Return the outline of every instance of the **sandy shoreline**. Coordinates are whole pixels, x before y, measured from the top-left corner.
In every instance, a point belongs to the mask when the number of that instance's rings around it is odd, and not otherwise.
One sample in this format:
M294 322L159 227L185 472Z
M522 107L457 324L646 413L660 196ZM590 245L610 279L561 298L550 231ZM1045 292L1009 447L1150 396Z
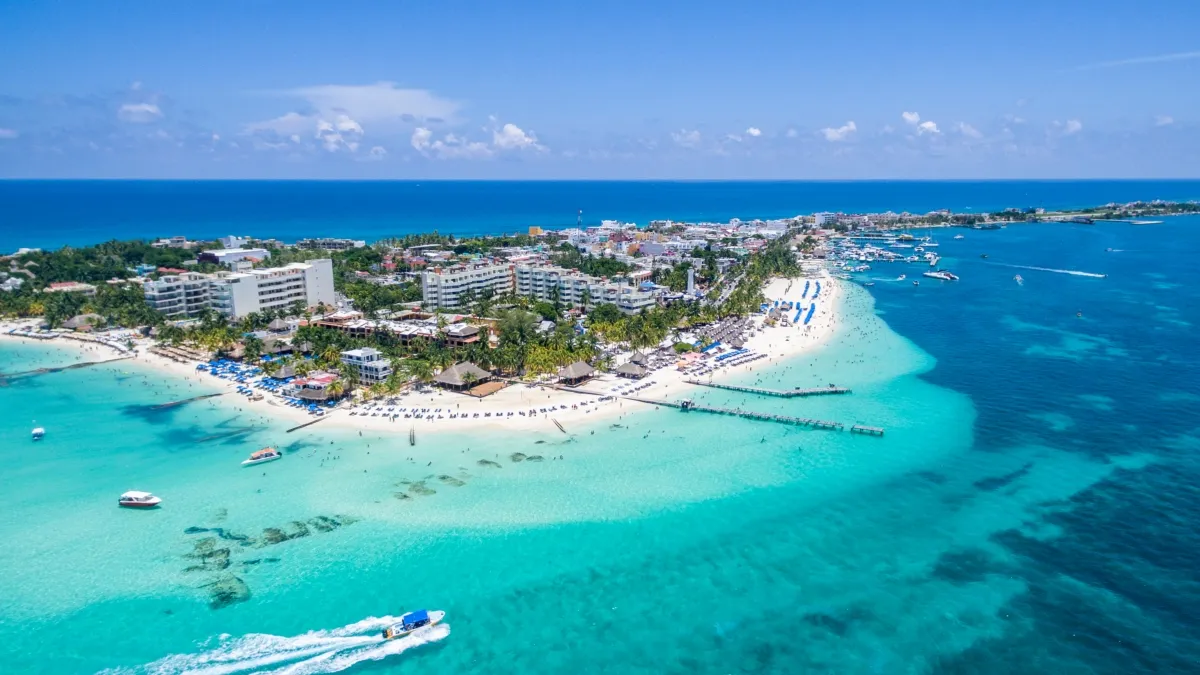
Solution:
M350 414L351 406L344 404L324 415L317 427L406 433L414 427L422 433L459 431L494 430L559 433L555 419L570 431L572 424L589 424L618 418L625 413L646 409L649 404L618 398L599 402L597 396L536 385L515 384L483 399L437 389L422 391L411 390L395 396L395 408L441 410L442 419L412 419ZM766 357L743 365L722 367L702 379L719 382L754 368L761 368L815 350L833 337L839 323L846 281L816 274L794 279L773 279L763 291L768 300L798 300L805 279L822 282L814 316L808 325L762 327L763 315L752 317L754 332L743 347ZM252 401L234 391L238 384L197 371L194 364L179 363L147 351L155 344L151 339L134 340L134 355L124 361L143 365L182 379L225 391L231 394L212 400L242 407L298 425L318 419L304 411L281 404L268 394L262 401ZM652 372L635 385L650 385L633 394L641 398L674 401L685 397L697 387L685 381L693 376L669 367ZM93 361L125 356L120 349L93 342L61 337L47 341L9 335L8 330L36 325L36 320L0 322L0 333L9 339L32 344L52 344L76 349ZM632 382L606 373L579 388L609 396L619 396L612 390ZM530 416L518 413L553 407L560 409ZM394 405L379 400L371 405ZM449 420L449 414L461 415Z

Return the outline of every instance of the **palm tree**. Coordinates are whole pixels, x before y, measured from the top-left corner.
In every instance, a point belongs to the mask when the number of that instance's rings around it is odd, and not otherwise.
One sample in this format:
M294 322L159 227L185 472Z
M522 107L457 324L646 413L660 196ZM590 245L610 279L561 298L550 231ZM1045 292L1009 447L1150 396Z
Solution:
M327 386L326 390L330 397L337 399L341 397L345 392L345 386L341 380L335 380Z
M243 360L248 363L257 363L260 359L262 355L263 346L263 341L255 335L250 334L245 336L243 340L243 345L244 349Z

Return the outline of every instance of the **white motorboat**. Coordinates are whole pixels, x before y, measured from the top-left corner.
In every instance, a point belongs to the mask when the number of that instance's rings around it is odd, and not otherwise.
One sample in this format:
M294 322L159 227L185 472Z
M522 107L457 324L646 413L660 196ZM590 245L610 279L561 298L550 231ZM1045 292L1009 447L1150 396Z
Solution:
M1014 276L1014 281L1016 281L1019 285L1023 285L1023 277L1019 274Z
M437 611L418 610L404 614L400 617L400 621L383 630L382 635L385 640L392 640L405 637L422 628L435 625L444 620L445 611Z
M897 278L898 281L902 281L906 279L906 275L902 274Z
M120 496L118 503L120 507L131 508L140 508L145 509L154 508L160 505L162 501L160 498L150 493L141 491L128 491Z
M937 271L925 272L923 276L937 279L945 281L955 281L959 280L959 277L945 270L939 270Z
M32 440L36 441L44 438L45 434L45 429L41 427L37 427L32 430Z
M956 240L960 240L965 238L964 235L960 234L957 235L953 237Z
M272 447L266 447L251 454L249 458L241 463L244 466L250 466L274 461L282 458L282 453Z

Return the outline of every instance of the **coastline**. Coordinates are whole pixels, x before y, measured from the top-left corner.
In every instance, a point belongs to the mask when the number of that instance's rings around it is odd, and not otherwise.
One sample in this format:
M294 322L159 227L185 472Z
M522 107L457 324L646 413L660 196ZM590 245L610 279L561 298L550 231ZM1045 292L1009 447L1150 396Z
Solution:
M354 407L345 402L319 418L278 402L269 396L258 402L236 394L236 384L196 370L194 364L176 362L148 351L155 341L145 338L134 340L134 354L125 354L122 348L66 333L53 340L40 340L7 334L10 329L27 327L31 321L0 321L0 335L29 344L53 344L88 355L107 353L118 355L115 359L146 366L158 372L235 395L213 398L218 405L236 405L297 425L318 422L320 427L405 434L414 428L423 433L489 431L558 431L556 421L564 425L607 421L629 412L656 408L651 404L620 397L613 390L624 384L649 385L635 393L641 399L677 401L698 387L685 381L694 377L670 366L652 372L638 382L604 373L578 388L595 394L573 392L537 384L515 383L483 399L434 388L423 391L411 389L395 396L395 408L442 410L445 416L452 413L473 415L454 419L411 419L349 414ZM763 315L753 317L754 331L743 347L766 358L738 365L724 366L705 376L706 380L718 382L811 352L828 343L842 323L842 306L848 282L823 273L790 278L773 278L763 291L768 301L794 299L799 293L786 290L807 279L821 282L821 292L811 321L807 326L763 327ZM518 413L555 406L559 409L527 416ZM600 396L617 398L596 402Z

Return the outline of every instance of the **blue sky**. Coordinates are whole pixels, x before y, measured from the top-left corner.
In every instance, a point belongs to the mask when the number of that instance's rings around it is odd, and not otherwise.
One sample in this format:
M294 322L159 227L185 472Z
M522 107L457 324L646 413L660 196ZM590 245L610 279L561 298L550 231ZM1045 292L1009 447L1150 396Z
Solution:
M0 36L0 177L357 178L854 178L1197 177L1200 168L1200 3L1189 1L891 2L506 2L130 2L4 2Z

